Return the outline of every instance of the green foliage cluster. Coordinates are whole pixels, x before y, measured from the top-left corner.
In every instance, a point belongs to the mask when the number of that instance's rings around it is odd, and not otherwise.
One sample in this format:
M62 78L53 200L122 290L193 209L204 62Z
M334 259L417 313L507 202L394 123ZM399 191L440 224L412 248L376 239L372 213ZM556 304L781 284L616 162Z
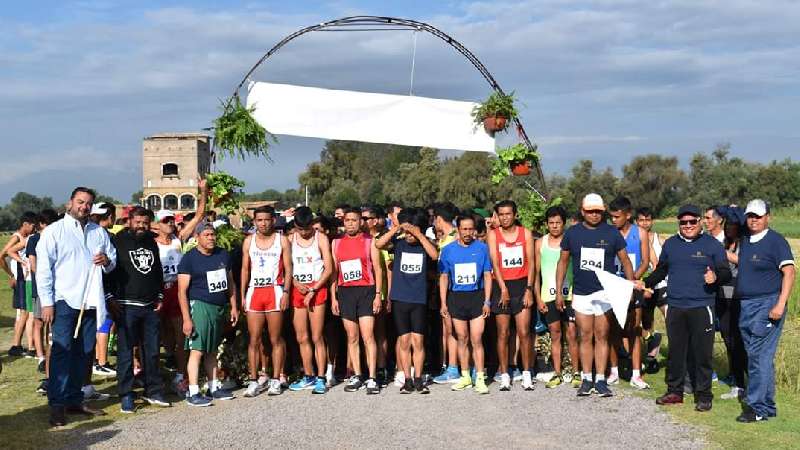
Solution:
M243 159L248 155L255 157L263 157L269 160L268 150L270 146L270 141L277 142L276 138L257 122L252 115L256 107L247 108L242 104L240 99L237 95L222 102L222 114L214 122L214 140L215 154L223 158L227 156Z
M511 175L510 164L525 161L530 161L537 164L539 156L535 146L531 148L522 143L518 143L511 146L501 149L497 151L497 158L493 159L492 164L492 175L491 179L493 183L499 183L507 177Z
M476 126L481 125L485 118L497 116L506 118L507 120L504 130L509 126L512 120L518 117L518 112L515 106L514 92L507 94L503 94L494 90L485 101L473 108L472 115Z
M212 207L221 209L227 214L231 214L236 213L239 209L239 199L242 195L241 190L244 186L244 182L224 172L214 172L207 175L206 179L211 199Z

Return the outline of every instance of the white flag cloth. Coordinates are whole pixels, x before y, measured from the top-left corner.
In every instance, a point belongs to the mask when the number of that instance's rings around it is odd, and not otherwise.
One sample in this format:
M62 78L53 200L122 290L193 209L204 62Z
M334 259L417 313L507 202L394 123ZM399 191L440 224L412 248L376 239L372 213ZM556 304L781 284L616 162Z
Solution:
M614 314L622 328L624 328L633 291L634 283L616 275L603 270L594 270L606 296L606 300L611 304Z
M494 152L495 145L494 138L487 134L481 126L475 127L471 114L475 103L422 97L335 90L261 82L251 83L246 103L248 108L255 107L254 119L271 133L285 135L413 146L421 146L468 151Z

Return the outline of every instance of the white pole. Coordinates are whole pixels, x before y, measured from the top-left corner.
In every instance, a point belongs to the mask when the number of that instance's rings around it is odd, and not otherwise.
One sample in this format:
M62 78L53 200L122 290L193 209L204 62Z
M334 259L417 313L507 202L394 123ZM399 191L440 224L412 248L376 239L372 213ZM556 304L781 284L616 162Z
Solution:
M309 196L308 187L306 184L305 189L305 206L308 206L309 202Z

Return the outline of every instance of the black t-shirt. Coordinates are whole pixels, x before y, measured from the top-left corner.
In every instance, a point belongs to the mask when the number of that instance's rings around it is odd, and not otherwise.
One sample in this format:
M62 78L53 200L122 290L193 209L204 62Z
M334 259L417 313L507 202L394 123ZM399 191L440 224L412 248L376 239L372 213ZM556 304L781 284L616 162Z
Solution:
M587 295L603 289L593 271L598 269L614 274L616 269L614 263L615 257L618 251L626 248L626 242L619 230L605 222L599 223L597 227L593 229L587 227L582 222L567 229L561 242L561 249L569 251L572 257L573 271L573 294L580 295Z
M178 267L178 274L186 274L191 276L188 295L189 300L195 300L220 306L225 305L228 301L228 289L233 287L228 286L227 274L230 269L230 256L226 250L216 247L210 255L203 255L196 247L184 255Z
M394 239L394 260L392 268L392 284L389 298L393 301L421 304L427 304L428 269L432 262L421 244L411 245L403 239Z

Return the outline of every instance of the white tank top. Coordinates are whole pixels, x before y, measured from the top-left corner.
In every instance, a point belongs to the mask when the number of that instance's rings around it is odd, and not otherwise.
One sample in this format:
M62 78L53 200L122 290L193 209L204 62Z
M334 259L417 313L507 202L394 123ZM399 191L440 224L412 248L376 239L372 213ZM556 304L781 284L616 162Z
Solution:
M307 247L301 246L297 241L297 234L295 233L292 238L293 277L298 282L304 284L308 284L319 280L324 270L324 261L321 254L318 243L318 232L315 232L312 243Z
M169 244L165 245L157 242L159 250L159 255L163 272L163 279L164 283L174 283L177 279L178 267L183 255L181 251L182 244L178 238L173 237Z
M256 242L257 234L252 235L248 253L250 258L250 277L249 286L251 293L253 288L257 288L283 284L283 269L282 258L281 235L275 232L272 245L268 248L263 250L258 247Z
M26 253L26 249L27 245L28 237L23 237L18 233L16 232L12 235L18 237L20 242L23 244L23 247L17 252L19 257L26 263L28 263L28 259ZM24 272L24 277L25 281L32 281L30 269L23 268ZM18 263L12 259L11 260L12 264L14 268L12 270L15 276L18 276L16 269Z

